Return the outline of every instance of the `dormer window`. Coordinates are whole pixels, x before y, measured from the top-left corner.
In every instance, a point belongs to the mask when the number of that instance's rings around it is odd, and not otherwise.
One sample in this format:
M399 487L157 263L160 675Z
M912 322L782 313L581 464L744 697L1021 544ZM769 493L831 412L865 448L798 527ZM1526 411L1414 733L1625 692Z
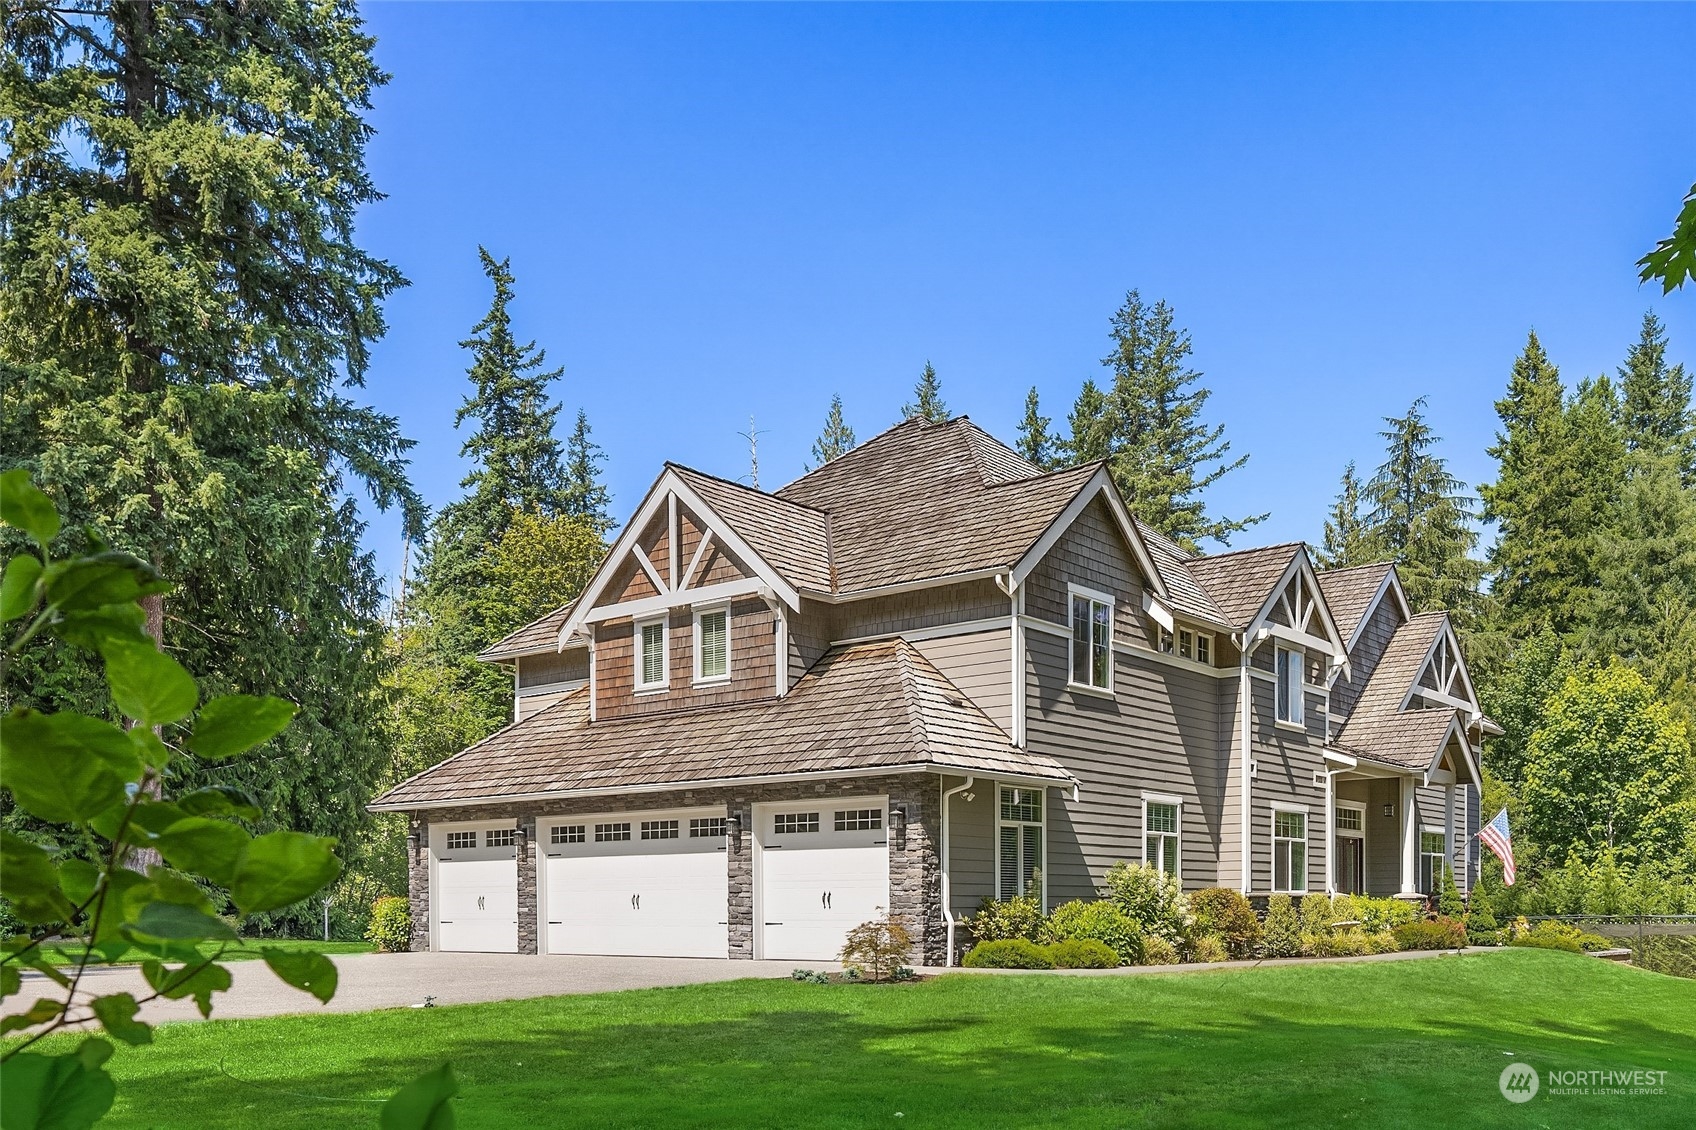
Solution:
M1211 634L1198 632L1188 629L1180 629L1177 634L1178 640L1177 652L1182 658L1189 659L1211 666L1211 656L1212 638Z
M698 683L721 681L729 678L729 631L728 608L697 609L695 615L695 661L694 680Z
M1112 690L1112 657L1113 599L1105 594L1073 587L1071 591L1071 625L1070 662L1071 682L1075 685L1101 690Z
M668 628L664 617L637 622L635 626L636 646L636 677L635 686L638 691L664 689L669 683L668 656Z

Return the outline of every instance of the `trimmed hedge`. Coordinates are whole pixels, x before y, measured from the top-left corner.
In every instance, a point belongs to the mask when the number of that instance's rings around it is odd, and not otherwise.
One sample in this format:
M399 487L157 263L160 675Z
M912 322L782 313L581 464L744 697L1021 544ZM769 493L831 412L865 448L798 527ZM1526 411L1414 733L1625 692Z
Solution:
M1135 924L1115 904L1106 901L1090 902L1075 900L1055 908L1043 924L1039 934L1039 941L1050 944L1076 939L1094 939L1117 954L1122 963L1135 964L1141 962L1143 951L1143 939Z
M1054 968L1054 961L1047 948L1023 938L1009 938L977 943L966 955L962 963L964 967L977 968L1046 969Z
M1404 923L1393 928L1392 933L1399 948L1403 950L1433 950L1465 948L1468 943L1464 924L1456 919L1439 916L1434 919Z
M1088 938L1075 938L1059 941L1046 947L1055 968L1066 969L1101 968L1117 968L1121 963L1121 955L1099 940Z

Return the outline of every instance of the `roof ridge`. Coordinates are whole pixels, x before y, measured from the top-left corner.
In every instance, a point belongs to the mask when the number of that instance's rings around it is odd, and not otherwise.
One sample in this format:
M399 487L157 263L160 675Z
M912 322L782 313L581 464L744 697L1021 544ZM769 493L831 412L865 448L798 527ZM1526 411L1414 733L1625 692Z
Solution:
M1243 554L1288 548L1305 547L1307 542L1299 540L1280 543L1272 543L1262 546L1256 546L1210 554L1200 554L1190 559L1190 563L1210 561Z
M822 515L826 515L828 511L784 497L774 492L770 492L670 460L663 462L664 467L688 473L769 500Z
M1089 470L1091 474L1107 464L1107 460L1096 460L1076 465L1044 471L1039 474L1020 479L983 484L986 491L1031 484L1044 479L1052 479L1059 476Z
M928 753L930 748L929 735L924 723L924 712L920 703L916 675L913 668L912 655L914 650L909 642L900 636L893 640L893 650L898 662L901 680L912 729L917 744Z

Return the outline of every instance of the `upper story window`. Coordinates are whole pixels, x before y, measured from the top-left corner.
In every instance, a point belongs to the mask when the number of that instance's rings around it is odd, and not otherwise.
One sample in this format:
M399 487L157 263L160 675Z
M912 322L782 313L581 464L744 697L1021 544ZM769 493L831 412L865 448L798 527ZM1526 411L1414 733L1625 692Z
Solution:
M1106 690L1112 687L1112 649L1113 601L1110 596L1073 587L1071 591L1071 635L1070 680L1073 684Z
M695 663L694 678L696 682L710 682L729 678L729 613L726 607L695 611Z
M1211 666L1213 638L1211 634L1198 632L1188 629L1180 629L1177 634L1177 652L1183 658L1189 659Z
M1276 653L1276 716L1279 721L1299 725L1304 723L1304 657L1301 651L1278 646Z
M635 685L637 690L663 689L669 682L667 646L668 626L664 618L645 621L635 624L636 642L636 676Z

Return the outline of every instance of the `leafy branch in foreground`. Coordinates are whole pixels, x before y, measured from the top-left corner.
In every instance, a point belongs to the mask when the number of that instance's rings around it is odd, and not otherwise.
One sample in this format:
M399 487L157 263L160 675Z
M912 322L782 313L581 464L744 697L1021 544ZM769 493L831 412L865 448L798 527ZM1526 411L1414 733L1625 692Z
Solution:
M0 622L12 634L0 658L6 666L43 633L101 657L112 702L127 726L75 712L44 713L20 706L0 717L0 786L46 830L30 835L0 830L0 894L28 932L0 940L0 1000L40 989L32 1004L9 1008L0 1023L0 1079L6 1126L90 1127L110 1109L117 1088L104 1066L118 1043L151 1043L153 1026L138 1018L143 1005L158 999L193 999L204 1018L232 979L219 959L244 943L218 912L227 908L244 915L276 910L320 892L342 871L333 839L284 830L253 836L243 825L262 816L254 800L238 788L214 784L162 799L174 766L186 758L223 763L281 734L296 712L294 704L269 696L226 695L201 703L195 680L145 633L141 599L170 587L145 561L105 547L91 531L89 552L56 560L49 551L62 526L54 506L21 469L0 475L0 520L26 534L36 547L11 557L0 574ZM444 1066L422 1088L414 1083L384 1107L384 1128L451 1126L452 1075ZM336 992L337 969L326 956L260 946L257 953L279 978L325 1002ZM137 953L148 993L95 993L84 986L88 970ZM35 1048L42 1039L66 1029L102 1031L57 1054ZM163 862L138 869L154 853Z

